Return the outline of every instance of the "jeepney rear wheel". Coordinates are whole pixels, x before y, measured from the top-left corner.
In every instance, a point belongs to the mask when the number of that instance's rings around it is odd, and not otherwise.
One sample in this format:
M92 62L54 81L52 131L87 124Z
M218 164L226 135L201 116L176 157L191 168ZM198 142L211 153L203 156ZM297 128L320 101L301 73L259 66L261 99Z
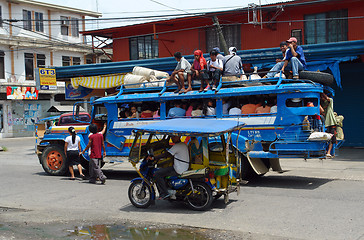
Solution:
M241 154L241 179L249 181L254 180L265 175L266 174L257 174L252 167L249 161L245 156ZM270 163L268 158L261 158L262 161L269 170L270 167Z
M41 163L44 170L47 174L52 175L58 176L61 175L65 175L67 171L68 167L67 166L66 156L65 155L64 150L61 146L55 145L51 145L47 147L46 147L42 154L41 159Z

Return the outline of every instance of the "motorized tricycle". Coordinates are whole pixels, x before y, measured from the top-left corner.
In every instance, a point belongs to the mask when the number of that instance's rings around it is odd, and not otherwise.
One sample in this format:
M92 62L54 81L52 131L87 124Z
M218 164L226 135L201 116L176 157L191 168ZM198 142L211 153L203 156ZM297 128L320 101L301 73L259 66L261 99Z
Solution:
M234 192L239 192L241 158L241 154L237 150L233 149L231 142L231 134L240 130L245 124L232 120L200 119L172 119L139 127L133 130L135 136L130 153L129 159L139 175L139 177L132 180L128 192L129 199L134 206L140 208L148 208L155 200L158 192L155 185L154 172L159 168L171 166L171 158L160 159L159 161L149 160L148 156L155 155L159 155L171 146L170 136L180 136L182 141L188 144L189 156L189 169L180 175L166 178L169 189L170 196L169 201L184 201L192 210L206 210L210 208L214 199L224 195L224 200L227 204L229 200L229 193Z

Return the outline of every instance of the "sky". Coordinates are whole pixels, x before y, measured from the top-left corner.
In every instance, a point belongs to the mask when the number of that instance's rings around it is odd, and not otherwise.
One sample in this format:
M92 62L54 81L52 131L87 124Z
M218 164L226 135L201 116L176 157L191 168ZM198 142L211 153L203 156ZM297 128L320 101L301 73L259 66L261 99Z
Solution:
M284 2L288 0L284 0L224 0L216 1L218 0L202 0L198 1L194 0L117 0L37 0L39 1L76 8L98 12L102 13L102 18L128 18L130 19L116 20L87 21L86 30L100 29L105 28L129 25L144 22L146 20L132 19L132 17L140 17L160 15L182 14L186 13L192 13L218 11L246 7L251 3L259 4L260 1L262 5L278 2Z

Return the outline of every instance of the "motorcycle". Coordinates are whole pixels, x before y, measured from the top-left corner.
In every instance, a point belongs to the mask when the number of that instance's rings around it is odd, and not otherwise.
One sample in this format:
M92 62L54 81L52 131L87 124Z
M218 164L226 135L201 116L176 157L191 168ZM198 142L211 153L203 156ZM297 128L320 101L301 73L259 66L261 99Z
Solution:
M209 209L213 201L212 189L215 187L208 181L204 178L206 174L206 169L202 169L198 170L188 171L180 176L167 177L167 183L170 195L169 201L184 201L191 209L200 211ZM138 208L147 208L156 200L156 188L154 176L158 162L153 160L147 160L146 156L141 163L139 169L140 177L133 179L129 187L128 194L130 200L133 205ZM149 157L153 155L148 152Z

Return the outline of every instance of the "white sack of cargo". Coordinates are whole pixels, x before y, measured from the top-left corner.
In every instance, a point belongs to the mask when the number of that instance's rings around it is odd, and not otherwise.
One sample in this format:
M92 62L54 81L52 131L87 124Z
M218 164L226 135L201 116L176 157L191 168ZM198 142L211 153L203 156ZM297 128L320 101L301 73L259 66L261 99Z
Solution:
M313 132L313 134L312 132L308 138L309 141L327 141L331 139L333 135L333 134L328 133L324 132Z
M153 70L148 68L136 66L133 69L132 74L136 75L143 76L149 81L150 76L152 75L154 76L155 74Z
M147 88L152 87L159 87L159 82L152 82L144 81L142 85L141 83L142 88L143 86Z
M147 80L150 81L151 76L154 76L159 79L164 78L170 77L168 76L170 75L166 72L155 70L143 67L142 67L137 66L133 68L133 74L142 76L146 77Z
M146 77L138 75L130 74L129 73L125 75L124 82L124 87L127 88L137 88L142 87L142 83L145 81L147 81ZM129 85L132 84L134 85Z

